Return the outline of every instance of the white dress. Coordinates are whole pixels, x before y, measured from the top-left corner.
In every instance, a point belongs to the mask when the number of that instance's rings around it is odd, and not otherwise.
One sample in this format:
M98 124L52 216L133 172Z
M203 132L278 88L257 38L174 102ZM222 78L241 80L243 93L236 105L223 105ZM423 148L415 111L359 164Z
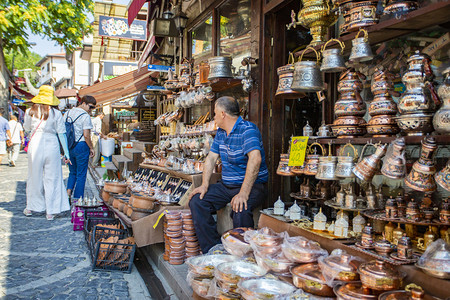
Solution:
M33 135L28 146L28 175L26 192L27 196L27 209L36 212L41 212L46 210L47 214L56 214L70 209L69 201L63 179L60 149L57 133L65 133L65 126L61 112L55 109L50 109L48 119L42 121L35 116L31 117L28 109L25 114L24 125L24 129L30 132L29 136Z

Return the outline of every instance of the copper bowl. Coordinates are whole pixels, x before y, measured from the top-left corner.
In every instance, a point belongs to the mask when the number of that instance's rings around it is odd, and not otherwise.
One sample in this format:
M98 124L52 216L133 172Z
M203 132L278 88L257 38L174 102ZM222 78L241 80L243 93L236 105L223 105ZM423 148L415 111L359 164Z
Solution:
M350 281L355 281L359 280L359 275L357 271L358 268L361 263L359 260L353 259L350 255L346 254L340 255L332 255L323 259L323 260L319 261L320 266L322 270L325 274L333 274L334 280L349 282Z
M109 192L121 194L125 193L127 188L127 184L126 183L112 182L105 182L104 187L104 191Z
M215 269L215 276L216 280L225 283L237 285L238 282L242 279L257 277L263 277L267 272L266 270L255 264L250 263L248 262L236 261L234 262L227 262L219 264Z
M332 127L333 135L337 137L338 138L347 138L359 136L363 135L366 133L366 129L367 128L356 125L332 125Z
M324 297L335 297L332 287L328 286L323 276L320 268L317 263L310 263L297 266L291 269L291 272L293 276L293 282L295 286L303 290L308 293L319 296Z
M190 285L195 293L199 296L202 297L207 297L208 292L211 284L212 279L208 278L195 278L189 281Z
M270 271L277 273L285 273L289 272L290 268L296 263L289 260L285 257L282 254L281 256L277 255L263 255L255 251L254 255L257 262L259 266Z
M290 260L299 263L305 263L316 262L318 259L320 257L328 254L328 252L320 247L320 244L316 242L308 240L302 237L288 237L285 242L282 246L282 251L285 257Z
M395 290L399 289L402 285L403 279L405 275L381 260L375 260L365 263L361 264L358 269L360 275L361 281L363 285L374 290Z

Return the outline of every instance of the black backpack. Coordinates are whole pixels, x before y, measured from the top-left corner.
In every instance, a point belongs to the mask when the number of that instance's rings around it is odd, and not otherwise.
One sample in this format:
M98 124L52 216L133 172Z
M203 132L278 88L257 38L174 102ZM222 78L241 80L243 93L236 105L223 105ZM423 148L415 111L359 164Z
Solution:
M71 150L76 146L83 136L83 133L78 140L76 140L75 133L74 123L83 115L88 113L83 113L78 116L75 120L72 120L72 118L68 116L70 112L67 112L67 114L65 122L66 133L68 145L68 149Z

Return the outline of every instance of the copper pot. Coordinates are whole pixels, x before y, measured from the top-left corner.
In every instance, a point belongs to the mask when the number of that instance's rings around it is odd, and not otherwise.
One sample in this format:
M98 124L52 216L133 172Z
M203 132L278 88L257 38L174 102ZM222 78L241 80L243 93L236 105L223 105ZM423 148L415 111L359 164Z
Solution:
M289 53L289 59L288 64L277 69L277 73L279 77L278 87L275 95L280 96L296 98L300 98L306 95L303 93L292 90L291 87L293 81L294 69L294 58L292 53Z
M335 297L332 287L327 285L325 279L322 274L320 266L316 263L310 263L306 264L300 265L291 269L291 272L293 276L293 282L295 286L303 290L308 293L319 296L326 297Z
M334 278L334 280L343 281L359 281L359 275L357 271L358 268L361 263L359 260L352 259L352 256L348 254L343 254L341 255L331 255L325 258L320 262L320 266L322 270L325 274L328 274Z
M405 277L405 274L401 274L395 267L393 267L381 260L374 260L369 262L361 264L358 269L360 276L362 284L367 287L376 290L394 290L399 289L402 285L403 278Z
M377 300L378 298L376 293L370 289L364 286L360 283L347 283L343 285L338 285L334 287L334 291L336 295L338 300Z

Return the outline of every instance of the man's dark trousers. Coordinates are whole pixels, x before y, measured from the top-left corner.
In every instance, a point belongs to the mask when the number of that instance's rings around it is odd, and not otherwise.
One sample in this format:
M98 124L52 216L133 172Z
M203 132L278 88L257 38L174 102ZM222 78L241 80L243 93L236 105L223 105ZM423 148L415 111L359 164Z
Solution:
M210 185L207 192L201 200L199 194L194 195L189 204L194 222L194 225L201 249L203 253L207 253L209 249L221 242L220 236L217 231L217 225L212 215L219 210L227 205L232 199L236 195L240 192L241 186L228 186L221 182ZM254 183L247 202L247 209L243 208L242 212L232 212L231 216L233 219L233 227L254 227L253 210L262 204L265 194L265 189L264 184L258 184Z

